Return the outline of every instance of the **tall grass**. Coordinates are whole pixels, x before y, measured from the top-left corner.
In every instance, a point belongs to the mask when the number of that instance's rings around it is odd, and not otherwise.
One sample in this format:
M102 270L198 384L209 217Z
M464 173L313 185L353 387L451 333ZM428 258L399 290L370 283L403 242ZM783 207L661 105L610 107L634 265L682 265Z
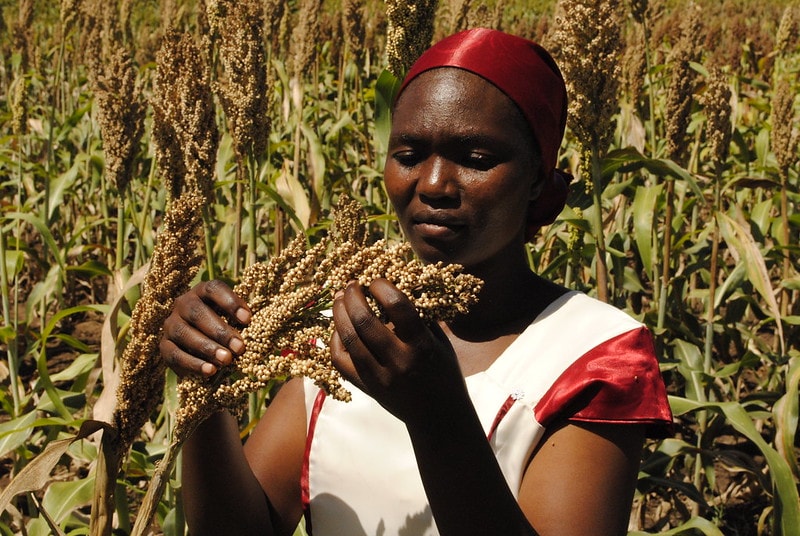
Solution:
M386 65L386 6L375 1L265 2L259 27L214 26L237 9L261 9L261 2L204 1L151 4L36 1L0 2L0 242L0 340L6 359L0 358L0 499L0 534L87 533L98 462L97 428L113 431L113 402L122 356L130 342L131 318L174 191L167 179L171 156L179 169L188 150L159 145L158 73L168 67L155 53L170 35L189 35L203 52L196 55L216 82L209 128L219 129L219 148L202 167L213 174L205 208L206 260L197 277L235 279L241 262L268 259L300 232L312 235L327 224L321 216L343 192L365 205L376 234L400 238L380 178L382 169L380 135L387 109L375 84ZM790 535L800 526L798 447L800 360L798 341L798 156L800 52L797 6L777 0L765 3L695 1L704 17L689 21L686 1L613 2L620 48L633 73L604 98L591 94L586 104L604 104L607 124L599 134L579 128L600 125L598 108L570 126L560 161L578 179L562 217L543 232L530 251L532 267L555 281L603 297L647 323L654 331L676 421L675 436L646 444L630 527L631 533ZM531 37L551 47L564 65L575 59L576 42L567 40L556 20L555 2L473 2L439 2L434 36L480 22ZM115 529L129 533L154 467L165 451L176 406L174 375L167 373L165 395L134 436L116 479ZM114 159L113 125L102 103L119 102L124 88L136 88L144 103L143 134L132 146L129 164ZM179 488L174 484L159 501L155 525L166 534L184 533ZM113 21L131 60L100 63L92 37ZM246 434L270 399L267 391L254 399L242 428ZM592 66L564 70L571 84L587 83ZM131 178L122 189L113 172L128 169ZM695 40L686 56L681 27ZM50 467L35 479L27 467ZM243 94L264 99L248 104L236 96ZM291 32L303 27L314 39Z

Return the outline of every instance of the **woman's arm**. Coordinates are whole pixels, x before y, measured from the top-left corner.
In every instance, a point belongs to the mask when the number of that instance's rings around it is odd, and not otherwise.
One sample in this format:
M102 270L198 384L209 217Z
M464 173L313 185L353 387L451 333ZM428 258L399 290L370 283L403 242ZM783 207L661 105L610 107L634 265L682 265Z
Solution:
M299 520L301 508L299 484L305 441L305 411L301 383L290 382L282 388L245 445L241 442L237 421L228 412L218 412L201 424L183 446L183 469L182 486L188 522L193 536L205 534L220 535L291 535ZM176 300L172 313L165 323L160 351L167 363L179 374L201 374L210 376L245 349L240 334L231 324L245 325L251 317L246 303L221 282L215 281L200 284ZM221 315L227 316L229 322L224 321Z
M422 322L413 306L394 286L382 279L370 284L369 292L382 307L391 326L386 325L371 312L360 286L352 283L334 303L335 333L331 343L334 363L344 376L355 383L406 424L414 449L423 483L439 532L445 536L496 535L530 535L535 534L524 513L508 487L473 407L455 355L442 333L435 334Z
M387 328L369 309L359 286L351 285L333 306L337 332L332 341L334 362L346 377L359 384L390 412L405 422L413 445L423 483L438 528L443 535L582 535L606 535L625 534L643 439L643 428L636 426L566 424L545 437L526 470L518 498L514 497L504 478L470 400L456 360L444 341L421 323L412 306L386 282L370 285L370 293L382 306L392 326Z

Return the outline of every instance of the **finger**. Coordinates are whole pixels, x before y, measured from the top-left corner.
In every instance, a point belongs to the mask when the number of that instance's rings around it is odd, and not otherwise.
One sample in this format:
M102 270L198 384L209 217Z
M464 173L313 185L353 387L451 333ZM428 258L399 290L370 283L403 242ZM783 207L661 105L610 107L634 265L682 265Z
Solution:
M191 355L182 350L170 340L166 338L162 338L159 344L159 351L166 365L176 372L180 377L190 374L195 374L207 377L211 376L217 372L217 368L214 364Z
M362 391L368 392L353 362L338 333L334 330L330 341L331 359L333 366L337 369L344 379L355 385Z
M211 280L213 281L201 282L195 288L196 293L204 302L213 306L226 315L229 320L238 322L245 325L250 322L252 315L250 310L245 300L234 293L232 289L225 283L219 280Z
M232 350L220 344L185 322L173 321L165 324L162 338L169 341L182 351L199 359L221 366L229 365L233 359L233 354Z
M382 308L387 318L392 324L395 336L405 343L410 343L427 334L426 325L420 317L419 312L407 296L389 281L383 278L378 278L371 283L369 287L370 294Z
M368 303L362 287L354 282L347 285L341 298L341 302L344 308L353 333L346 336L341 332L345 344L355 361L365 354L385 366L384 356L390 355L397 338L381 319L377 317ZM352 347L348 344L350 338L360 343Z
M202 334L202 338L207 338L229 349L234 355L240 355L244 350L244 343L238 330L223 320L216 311L200 298L199 294L190 293L176 300L175 309L180 320L176 320L171 316L165 323L165 329L173 341L180 346L188 350L185 346L183 340L183 336L197 336L194 332L187 331L187 325L193 327L197 331Z

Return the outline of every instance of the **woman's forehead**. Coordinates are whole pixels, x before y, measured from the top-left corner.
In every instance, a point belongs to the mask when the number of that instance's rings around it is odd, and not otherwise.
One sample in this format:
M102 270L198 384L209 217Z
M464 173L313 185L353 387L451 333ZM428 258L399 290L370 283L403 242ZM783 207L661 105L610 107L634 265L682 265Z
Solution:
M477 75L459 68L445 67L430 70L416 77L405 89L395 104L393 123L404 123L427 124L431 128L441 126L442 114L451 124L477 122L475 128L496 123L507 129L521 130L524 135L531 135L527 122L515 103L499 89L491 83Z

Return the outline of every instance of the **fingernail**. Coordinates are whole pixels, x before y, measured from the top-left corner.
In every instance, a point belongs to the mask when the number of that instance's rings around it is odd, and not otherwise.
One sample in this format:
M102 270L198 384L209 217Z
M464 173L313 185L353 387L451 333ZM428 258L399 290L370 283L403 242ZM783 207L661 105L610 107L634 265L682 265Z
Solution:
M211 376L216 373L217 369L216 368L213 364L206 362L201 367L201 371L203 375L207 376Z
M245 347L244 343L241 339L237 338L233 338L229 343L229 347L235 354L240 354L244 351Z
M226 349L220 348L215 351L215 357L218 363L223 366L231 363L232 359L231 352Z
M244 323L248 323L251 318L250 312L243 308L238 308L235 313L235 316L239 322Z

